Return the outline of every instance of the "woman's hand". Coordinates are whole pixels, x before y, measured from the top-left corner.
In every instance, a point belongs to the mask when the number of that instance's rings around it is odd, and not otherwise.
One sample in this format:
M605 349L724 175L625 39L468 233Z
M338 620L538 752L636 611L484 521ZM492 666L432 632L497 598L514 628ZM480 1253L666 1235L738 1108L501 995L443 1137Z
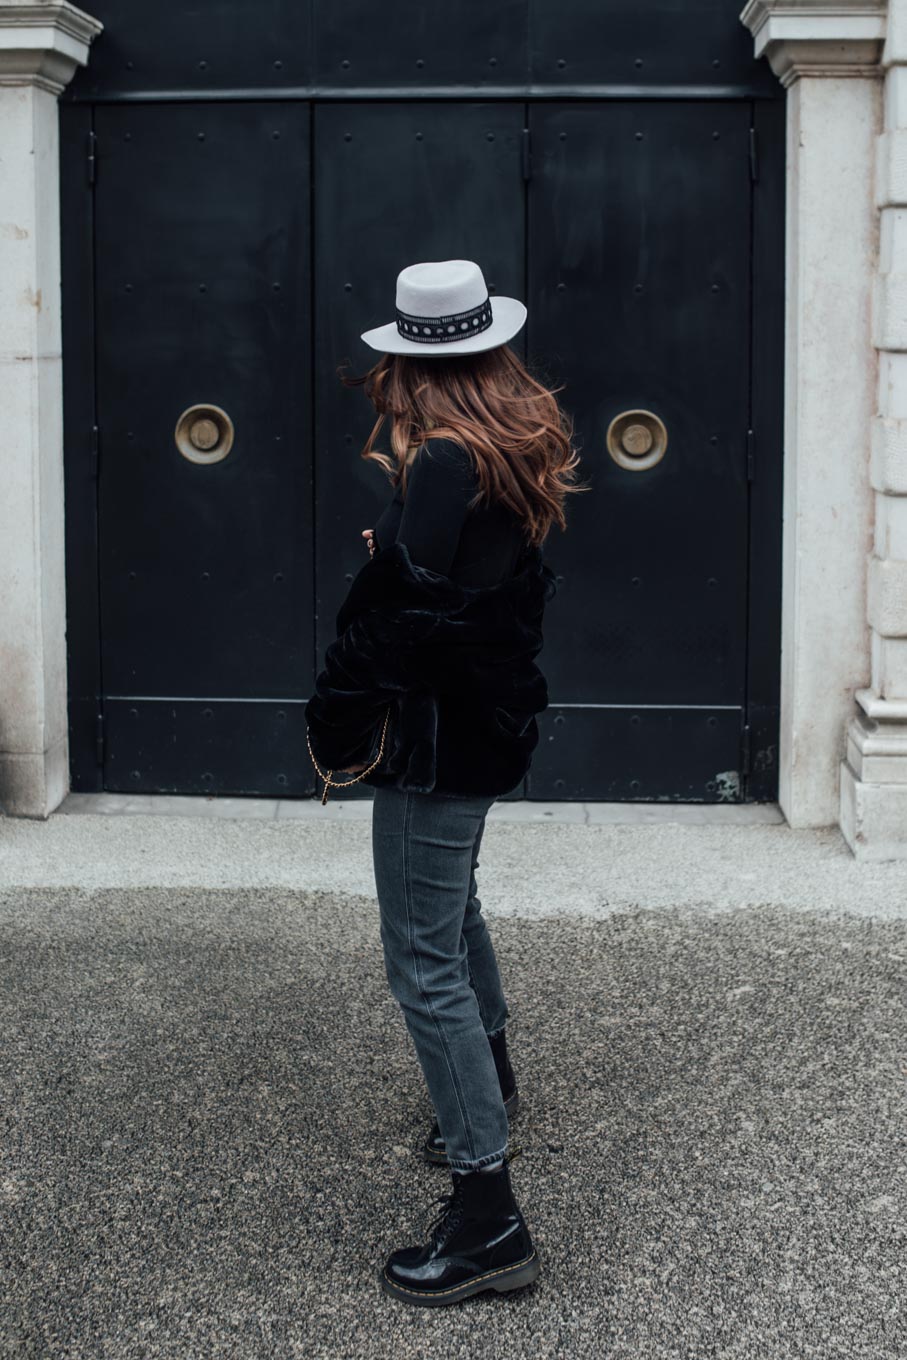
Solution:
M346 767L336 772L341 773L355 774L365 769L367 765L367 762L363 762L349 767Z
M366 541L370 555L370 556L374 556L376 548L373 529L366 529L362 531L362 536Z

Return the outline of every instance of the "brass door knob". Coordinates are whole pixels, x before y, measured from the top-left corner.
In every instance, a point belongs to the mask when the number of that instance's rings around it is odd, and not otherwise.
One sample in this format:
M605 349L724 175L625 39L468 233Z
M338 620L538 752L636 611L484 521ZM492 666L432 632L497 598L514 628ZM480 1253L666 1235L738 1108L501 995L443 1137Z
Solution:
M225 411L218 407L208 404L197 404L186 409L180 416L176 424L174 438L180 453L190 461L201 464L215 463L226 457L232 446L234 435L233 423Z
M209 417L195 420L189 429L189 437L194 447L203 451L209 451L216 446L219 440L219 430L217 424Z
M666 428L662 420L652 412L638 409L624 411L612 419L606 435L606 443L609 454L618 465L634 471L647 470L660 461L665 453L668 441Z

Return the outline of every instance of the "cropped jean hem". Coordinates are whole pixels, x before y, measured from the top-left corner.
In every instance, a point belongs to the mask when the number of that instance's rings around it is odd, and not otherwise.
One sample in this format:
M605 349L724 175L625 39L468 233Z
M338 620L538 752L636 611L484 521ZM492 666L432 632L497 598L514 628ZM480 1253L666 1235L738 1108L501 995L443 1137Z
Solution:
M448 1164L451 1170L467 1171L474 1171L501 1159L506 1156L507 1144L498 1151L473 1160L457 1159L448 1157Z

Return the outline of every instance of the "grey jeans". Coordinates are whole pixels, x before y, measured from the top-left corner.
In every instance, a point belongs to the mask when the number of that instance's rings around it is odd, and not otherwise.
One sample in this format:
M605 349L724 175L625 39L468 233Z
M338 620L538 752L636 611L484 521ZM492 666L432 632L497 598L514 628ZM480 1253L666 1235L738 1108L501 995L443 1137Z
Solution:
M376 787L373 802L372 829L373 860L386 972L391 991L400 1005L428 1087L451 1169L472 1170L499 1159L507 1151L508 1119L488 1038L503 1028L509 1015L491 939L481 911L475 876L486 815L495 797L451 797Z

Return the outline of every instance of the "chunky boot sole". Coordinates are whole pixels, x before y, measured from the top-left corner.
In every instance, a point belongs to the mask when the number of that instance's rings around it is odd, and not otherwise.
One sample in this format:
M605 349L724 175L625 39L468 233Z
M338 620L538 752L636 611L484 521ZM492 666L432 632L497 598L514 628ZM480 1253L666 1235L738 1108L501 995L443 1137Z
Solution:
M500 1293L524 1287L533 1282L539 1274L540 1264L538 1254L534 1251L530 1256L511 1265L486 1272L456 1286L436 1291L410 1289L395 1282L382 1269L381 1284L386 1292L408 1303L423 1306L442 1306L457 1302L466 1297L490 1289Z
M439 1152L423 1143L422 1153L424 1160L431 1165L448 1166L448 1160L446 1152ZM519 1093L516 1089L511 1096L503 1103L508 1116L508 1120L512 1119L517 1113L519 1109Z

